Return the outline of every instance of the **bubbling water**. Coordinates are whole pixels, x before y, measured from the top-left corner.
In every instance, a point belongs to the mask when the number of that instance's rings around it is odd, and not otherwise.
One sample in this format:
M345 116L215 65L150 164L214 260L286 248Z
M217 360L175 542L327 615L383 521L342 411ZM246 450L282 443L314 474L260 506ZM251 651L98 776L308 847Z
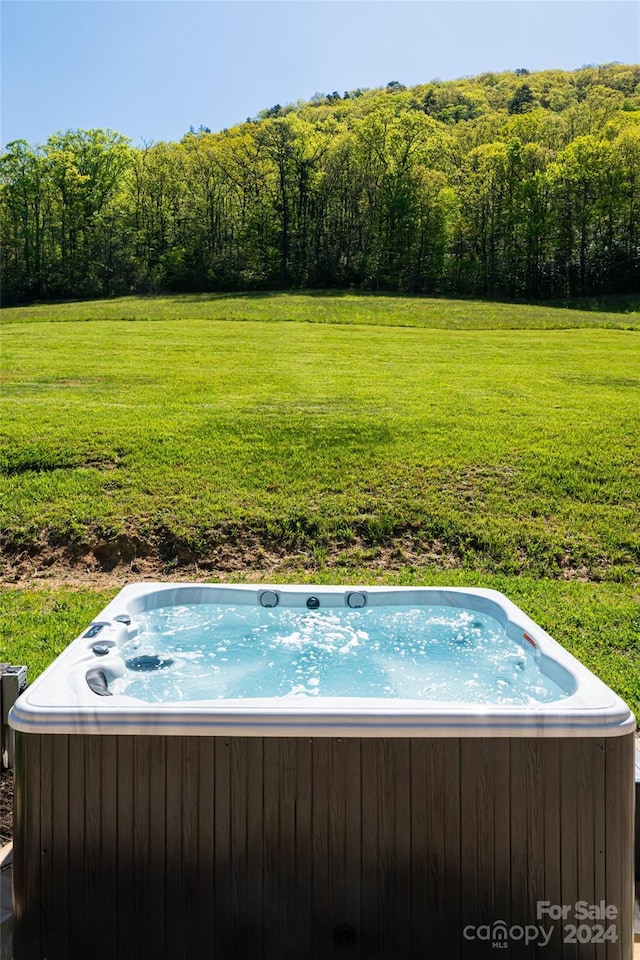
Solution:
M532 652L509 638L497 620L476 611L444 606L373 606L358 610L330 608L316 610L204 604L158 608L138 616L139 634L124 644L120 652L129 670L109 686L112 692L154 702L300 697L305 698L363 698L513 705L553 701L568 696L566 691L541 672Z

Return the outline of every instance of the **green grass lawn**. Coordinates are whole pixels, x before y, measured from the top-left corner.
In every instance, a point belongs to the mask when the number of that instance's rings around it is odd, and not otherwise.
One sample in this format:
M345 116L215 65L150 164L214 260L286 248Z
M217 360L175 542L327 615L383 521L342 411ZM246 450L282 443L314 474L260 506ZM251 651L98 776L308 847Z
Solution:
M266 557L281 559L279 578L348 582L472 583L499 586L566 644L638 708L640 701L638 620L640 376L636 303L608 312L598 303L587 309L389 297L280 295L142 298L2 310L2 432L0 532L6 554L61 545L81 551L126 542L173 565L190 558L214 573L223 554L243 579L268 579ZM7 592L3 600L10 645L2 644L1 658L27 660L32 646L45 645L31 663L38 671L105 601L93 593Z
M323 323L357 325L428 327L435 329L570 329L588 327L640 330L640 296L583 299L570 303L520 304L462 299L428 298L419 296L371 295L352 292L319 291L299 293L193 294L116 298L98 301L78 301L55 304L36 304L26 307L3 309L2 316L3 323L48 322L68 322L90 320L204 320Z

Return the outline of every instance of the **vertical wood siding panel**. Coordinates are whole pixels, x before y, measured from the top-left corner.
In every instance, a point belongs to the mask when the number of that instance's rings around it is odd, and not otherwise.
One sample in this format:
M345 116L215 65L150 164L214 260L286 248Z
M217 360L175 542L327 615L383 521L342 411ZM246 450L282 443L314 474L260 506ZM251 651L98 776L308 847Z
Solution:
M63 735L47 737L53 757L51 794L46 796L41 782L38 788L43 792L45 799L52 807L52 836L54 841L51 852L51 873L52 895L55 905L50 918L49 935L51 942L59 945L60 957L64 960L68 955L67 929L73 921L73 911L70 905L69 896L70 886L73 882L69 867L69 763L73 761L73 738Z
M603 780L603 770L599 769L602 756L598 742L593 740L580 740L576 754L576 777L574 783L576 798L576 831L579 837L577 848L577 895L573 901L584 900L591 904L596 902L596 891L595 872L596 866L594 849L596 840L596 809L601 807L604 799L601 792ZM580 960L595 960L595 946L591 943L580 944Z
M165 950L166 960L181 956L184 949L186 911L185 892L185 865L182 852L184 811L183 805L184 747L184 737L167 737L165 781L166 807L167 811L165 845L166 859Z
M204 918L195 911L198 895L199 850L198 845L199 821L199 780L200 774L199 751L199 737L185 737L183 741L182 774L182 809L181 854L183 877L184 926L183 949L188 957L197 957L201 950L201 930Z
M54 737L48 736L42 739L40 746L39 797L40 802L38 817L39 821L40 871L39 921L42 932L42 939L46 950L55 950L55 944L52 937L52 926L54 925L57 908L53 883L53 871L56 858L56 837L54 832L52 803L53 791L53 773L55 766L55 742ZM65 946L63 941L62 950Z
M149 876L147 889L146 924L147 948L150 956L162 959L165 955L167 936L167 904L166 895L167 871L166 846L167 816L166 775L180 777L180 771L167 770L167 738L150 736L146 738L149 755L148 775L149 779L148 799L149 803L148 811L149 823L148 838L149 848L148 852Z
M635 738L633 733L623 739L619 738L617 767L619 789L623 799L623 813L620 830L621 844L621 880L623 889L626 893L626 897L621 905L622 917L633 916L634 908L634 861L633 845L635 802L634 768L635 754ZM633 926L630 922L626 924L623 936L623 950L626 949L631 957L633 950Z
M362 740L363 877L363 955L370 959L393 960L408 957L408 884L406 876L410 869L410 859L401 862L406 850L397 844L396 817L398 813L405 824L409 822L407 799L409 787L408 768L406 764L406 742L399 740Z
M90 955L93 937L89 928L91 921L91 905L88 897L87 880L88 859L86 829L86 738L81 735L70 741L69 786L69 905L70 915L69 938L71 960ZM73 922L78 916L83 918L83 923Z
M234 956L242 955L240 950L241 932L238 928L238 918L242 916L243 903L246 896L245 885L247 858L246 816L247 796L247 787L245 771L246 759L246 744L244 738L230 738L230 828L231 850L230 869L228 881L230 885L230 903L233 927Z
M497 919L493 910L494 864L494 806L496 801L493 765L495 753L485 739L462 741L460 760L460 788L461 828L460 859L462 870L461 900L463 905L469 903L469 918L465 909L464 924L482 925L490 924ZM478 942L470 942L465 939L462 946L462 957L475 958L478 954Z
M322 936L331 957L338 955L344 949L334 942L334 936L338 928L347 925L354 927L357 936L357 928L347 914L346 886L347 882L347 824L346 820L347 796L347 779L345 742L328 739L326 743L328 761L327 778L326 812L327 816L326 859L328 902L326 913L321 917L322 929ZM323 958L327 953L319 953Z
M379 872L384 868L384 852L381 848L382 840L380 836L379 811L380 798L378 741L362 739L362 924L362 954L369 960L377 960L380 956L380 926L388 923L388 914L385 901L385 891L381 889L382 881ZM380 857L383 862L380 866Z
M85 884L88 913L83 919L83 926L87 927L87 939L90 944L94 960L107 960L114 955L114 946L112 941L113 923L108 911L98 908L99 904L112 899L113 893L105 883L108 873L108 861L115 853L114 843L115 837L109 837L109 825L103 822L103 799L104 795L103 768L105 745L100 737L82 737L85 756L85 787L84 794L85 816ZM110 839L109 845L104 842Z
M512 811L511 774L511 739L497 739L493 741L495 751L494 774L493 830L494 835L492 906L494 919L508 919L513 914L511 871L511 820L519 815L517 808ZM536 855L540 860L540 883L542 883L542 866L540 850L542 831L536 839L537 851Z
M602 898L606 898L606 863L605 840L606 786L606 748L605 739L593 741L593 750L594 756L591 791L592 795L594 831L594 845L593 849L594 857L594 902L598 902ZM595 944L594 955L596 960L606 960L607 952L607 943Z
M119 895L117 867L117 796L115 787L117 780L117 738L113 736L98 737L93 737L95 751L97 755L92 761L93 765L99 764L100 798L99 849L100 864L99 877L100 889L96 890L97 903L116 904ZM113 960L117 955L117 939L112 910L101 909L97 933L99 948L105 960Z
M251 940L251 931L254 925L253 915L257 905L247 903L247 879L248 857L247 824L248 791L247 772L247 742L245 738L230 738L230 805L231 855L229 880L233 929L234 956L242 956L247 942Z
M264 834L264 742L261 738L255 737L246 740L247 820L247 867L246 894L247 902L250 906L250 920L243 942L246 958L254 957L258 960L264 956L264 915L269 909L264 900L263 889L264 867L264 847L262 838ZM294 799L295 782L289 785L288 794ZM288 746L294 745L292 740L288 740ZM241 908L246 914L246 907Z
M311 859L312 827L311 742L303 740L266 738L260 745L261 754L253 753L249 766L249 792L251 799L248 825L249 837L248 884L256 905L251 948L256 955L285 958L311 955L313 941L311 933L312 891ZM264 944L260 937L264 928Z
M198 806L199 812L198 835L198 858L197 887L194 908L197 916L201 918L200 931L200 952L204 957L214 958L214 927L215 905L214 889L215 881L215 820L214 797L214 742L212 738L200 738L199 749L199 791Z
M322 738L315 738L312 743L311 822L311 841L310 845L312 914L310 927L313 947L312 958L316 960L332 957L334 952L331 937L331 932L327 931L326 919L332 915L331 859L330 850L330 795L332 787L330 780L331 763L330 740Z
M313 953L313 943L311 937L311 915L312 911L311 888L312 877L311 870L311 811L312 755L311 742L307 739L289 740L293 747L296 782L294 802L295 856L294 864L295 872L293 881L295 893L295 908L292 920L292 939L296 951L295 956L311 957Z
M461 860L462 839L461 782L461 749L462 741L458 739L437 741L439 748L439 774L443 779L443 808L445 877L443 893L443 904L449 904L446 914L446 921L443 927L446 940L455 945L454 950L461 942L461 931L466 920L466 905L461 900L461 895L463 880L463 864ZM437 820L433 825L437 830Z
M439 925L437 898L437 893L442 887L444 874L443 851L444 831L440 830L436 839L429 828L432 822L433 802L430 794L433 786L431 778L431 758L427 755L432 742L415 738L411 743L411 772L411 878L410 905L413 929L412 950L415 956L430 956L434 950L433 929ZM431 922L424 923L425 918Z
M413 924L413 941L412 952L414 956L446 956L452 960L460 956L461 934L458 911L461 872L460 857L460 812L459 741L455 739L416 739L411 742L412 812L411 832L412 842L412 871L411 894Z
M84 804L85 812L85 860L86 864L85 881L86 892L90 913L90 921L96 945L100 948L98 934L101 925L90 906L100 901L102 888L100 871L102 862L101 857L102 812L101 807L102 792L101 771L101 759L103 746L98 737L84 737L85 768Z
M510 880L511 900L510 910L506 913L507 908L499 915L513 918L511 922L524 926L536 924L536 901L545 899L544 848L545 799L542 766L545 742L531 738L523 738L511 743L511 781L510 798L511 808L510 827L511 849L510 864L511 876ZM513 954L517 957L530 956L537 948L520 941L514 947Z
M327 776L326 814L327 818L326 859L328 901L326 912L321 918L321 933L330 957L338 957L343 950L335 940L337 930L345 924L352 926L346 915L345 889L346 885L346 778L344 744L333 739L327 739L326 743L328 767ZM321 952L319 957L325 957L327 953Z
M361 948L361 843L360 836L361 778L360 741L356 739L328 739L323 742L324 757L320 769L316 769L316 779L323 778L325 790L323 799L326 822L326 832L323 837L325 849L319 862L314 861L314 870L326 871L326 901L318 919L319 942L325 946L322 950L317 949L315 955L322 958L343 956L346 948L351 956L359 956ZM339 928L351 928L355 939L351 948L342 947L335 939Z
M40 776L42 737L30 736L16 733L14 762L17 770L22 769L23 774L16 779L15 789L14 830L15 835L13 872L14 886L14 922L16 926L15 948L19 951L20 960L36 960L44 955L40 916L41 876L40 833Z
M118 766L116 791L117 795L117 842L118 886L119 893L115 920L117 929L117 957L129 959L132 955L132 928L135 924L133 861L132 855L133 841L133 811L132 796L134 772L133 763L133 736L119 736L117 740L117 762Z
M214 910L215 923L214 932L214 958L234 958L230 892L231 878L231 790L230 786L231 760L230 740L225 738L216 738L214 746L214 798L215 820L214 827L215 861Z
M478 899L478 856L477 845L479 832L484 828L484 815L478 808L477 784L478 772L473 759L469 753L469 744L463 739L460 750L460 821L461 825L459 858L461 870L459 895L466 907L464 913L464 924L476 927L481 923L480 905ZM478 944L462 941L461 945L461 956L466 959L474 960ZM478 741L473 741L474 755L477 749Z
M495 818L496 804L501 802L502 798L498 799L498 792L495 776L495 763L496 743L482 739L472 746L466 744L466 755L464 767L468 770L475 770L476 826L476 861L477 881L476 892L480 922L491 923L496 919L494 896L495 882ZM467 843L472 844L471 838L467 837ZM474 827L473 820L468 826Z
M578 774L577 741L562 739L560 745L560 758L561 780L559 784L560 798L560 849L561 871L561 904L575 904L578 882L577 781ZM562 951L563 960L573 960L579 956L578 946L565 942ZM571 789L566 788L571 784Z
M143 957L147 939L149 908L149 888L151 883L150 832L150 812L153 801L150 790L150 746L148 737L137 736L133 738L132 759L133 781L131 786L132 800L132 833L131 866L133 882L131 928L130 934L131 944L136 957Z
M393 818L394 838L392 871L389 879L392 893L394 925L392 941L392 949L399 958L408 958L414 956L412 949L411 876L411 764L410 741L405 739L387 740L393 761L390 765L391 785L394 794L390 798L390 814Z
M542 848L544 867L544 882L543 895L539 898L553 904L562 904L561 836L561 805L562 777L560 739L547 739L541 745L542 764L541 781L542 802L544 813L544 830ZM551 943L558 944L557 950L559 958L562 954L561 942L563 937L561 921L552 921L547 918L540 921L546 929L554 926ZM517 741L512 741L512 755L517 746Z
M618 910L617 930L619 939L617 944L607 944L607 960L631 960L633 952L633 927L631 919L633 915L633 848L634 772L634 734L623 737L607 739L605 764L606 788L605 836L606 850L606 903L615 905Z
M361 912L362 890L362 806L361 802L362 756L362 741L354 738L340 741L333 747L339 754L339 764L344 782L342 813L335 809L336 817L342 817L343 829L341 837L342 848L341 885L335 904L332 920L336 925L346 923L356 931L356 942L349 952L355 958L362 956L362 917ZM337 948L338 956L346 951L341 948ZM336 833L336 827L332 827L330 833Z
M279 857L280 891L282 899L282 922L279 954L282 960L293 960L298 954L298 945L295 938L297 928L296 919L297 898L296 875L296 801L295 794L297 781L295 741L284 738L278 740L278 763L279 775L275 798L278 812L277 832L279 845Z
M67 921L69 908L68 896L59 903L55 884L56 871L66 894L69 888L69 872L66 868L67 850L69 831L65 821L63 833L57 833L55 820L57 811L55 796L57 757L57 741L55 737L48 736L42 738L40 746L40 767L39 771L40 813L40 898L39 902L43 949L50 953L56 950L56 943L53 934L53 927L64 930ZM60 942L59 951L61 958L68 957L68 947L67 938L63 936Z
M518 813L510 821L510 850L509 867L511 891L510 903L511 911L507 917L499 916L509 924L513 923L524 925L532 921L532 917L528 909L528 873L529 869L528 858L529 854L526 831L526 818L530 809L536 802L530 791L532 776L529 753L527 749L527 742L523 738L512 750L511 757L510 792L510 808ZM521 944L515 944L512 951L520 959L522 948Z
M605 819L605 832L606 854L605 877L608 904L612 904L620 911L622 907L623 895L623 885L622 852L620 848L621 826L623 816L624 802L622 791L616 789L616 781L619 775L618 768L620 760L616 746L607 741L605 761L607 784ZM607 943L607 960L618 960L621 944L614 944ZM623 932L618 929L618 937L622 938Z
M391 775L394 767L393 745L386 741L376 741L376 748L374 752L377 802L376 818L378 843L377 858L374 858L377 886L375 897L378 907L375 946L377 956L391 960L399 956L395 948L395 938L397 929L396 918L394 914L395 900L393 888L396 882L395 815L395 794L394 783Z
M263 920L264 928L264 947L265 957L275 956L280 944L280 928L282 921L281 917L276 915L276 905L281 894L279 874L280 867L279 826L279 812L277 798L279 771L279 754L277 742L271 738L264 739L263 795L264 806L263 815L263 867L264 871L263 890L265 909Z
M314 739L312 743L311 818L308 825L311 835L308 851L309 863L303 867L311 879L309 909L311 916L309 931L311 942L310 956L321 959L345 956L347 948L350 957L357 958L362 955L361 893L362 889L361 848L361 740L355 739ZM346 948L334 943L336 928L346 925L354 930L356 939L352 947Z

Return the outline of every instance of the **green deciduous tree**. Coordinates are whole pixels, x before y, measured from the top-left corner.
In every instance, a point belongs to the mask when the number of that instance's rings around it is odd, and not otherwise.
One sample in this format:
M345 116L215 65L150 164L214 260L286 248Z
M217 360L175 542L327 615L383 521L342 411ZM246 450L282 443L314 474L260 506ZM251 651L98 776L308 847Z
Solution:
M214 134L204 124L177 143L152 143L136 148L112 130L65 131L38 147L19 140L9 144L0 160L0 217L2 260L2 295L5 302L157 290L215 290L301 286L352 286L371 289L540 297L637 290L640 261L640 65L609 64L572 71L486 73L474 78L425 84L408 89L394 80L382 89L315 95L310 102L272 107L246 123Z

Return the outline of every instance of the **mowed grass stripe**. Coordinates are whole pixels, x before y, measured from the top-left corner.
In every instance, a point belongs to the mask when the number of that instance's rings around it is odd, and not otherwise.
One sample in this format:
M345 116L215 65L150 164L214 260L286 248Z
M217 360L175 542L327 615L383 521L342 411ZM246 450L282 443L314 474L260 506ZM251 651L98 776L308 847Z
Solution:
M586 327L640 329L640 297L630 296L585 300L582 308L567 309L558 304L526 304L500 303L479 300L326 292L312 293L281 292L230 294L194 294L115 298L106 300L34 305L2 310L1 319L4 324L35 322L79 322L87 320L184 320L204 319L230 321L297 322L332 324L425 327L444 329L569 329Z
M55 541L104 539L123 531L185 542L201 557L224 537L235 539L249 532L263 542L303 550L374 545L409 536L419 550L440 552L448 563L485 571L625 580L637 576L639 549L637 514L639 425L637 334L622 330L442 330L395 327L197 319L188 321L10 324L3 333L4 472L1 529L13 546L48 536ZM271 312L274 298L261 298L262 309Z

